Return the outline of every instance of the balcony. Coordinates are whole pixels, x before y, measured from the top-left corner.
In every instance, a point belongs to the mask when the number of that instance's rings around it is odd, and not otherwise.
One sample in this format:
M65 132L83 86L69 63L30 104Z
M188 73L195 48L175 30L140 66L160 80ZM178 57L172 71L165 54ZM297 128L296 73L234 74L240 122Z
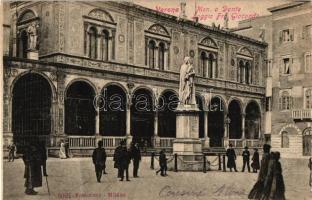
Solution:
M297 120L305 120L307 119L312 120L312 109L296 109L292 110L292 119Z

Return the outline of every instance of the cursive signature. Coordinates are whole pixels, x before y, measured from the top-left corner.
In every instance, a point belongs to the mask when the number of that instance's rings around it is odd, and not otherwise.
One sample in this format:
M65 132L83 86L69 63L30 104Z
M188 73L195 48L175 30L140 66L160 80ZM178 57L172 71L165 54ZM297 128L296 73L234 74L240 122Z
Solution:
M235 188L235 186L233 185L228 186L224 184L220 187L217 187L217 188L213 190L213 194L217 196L243 196L247 195L244 189Z
M193 190L181 190L173 189L171 186L167 185L161 189L159 193L159 197L192 197L198 197L207 195L206 191L202 190L195 191Z

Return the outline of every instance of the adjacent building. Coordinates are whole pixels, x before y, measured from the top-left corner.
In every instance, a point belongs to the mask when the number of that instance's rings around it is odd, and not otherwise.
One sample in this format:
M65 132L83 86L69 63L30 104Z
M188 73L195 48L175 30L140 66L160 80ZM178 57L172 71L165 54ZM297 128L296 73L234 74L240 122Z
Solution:
M312 117L312 103L311 99L312 85L312 24L311 20L312 14L312 6L311 2L298 1L267 9L273 14L251 20L247 20L240 22L238 28L232 31L256 39L268 42L268 55L266 97L267 101L265 134L270 138L273 149L281 151L284 156L294 157L311 155L312 143L312 131L311 127Z
M97 140L102 140L108 149L115 147L121 140L134 141L156 148L171 148L176 132L175 111L178 101L179 69L186 55L191 57L196 70L196 98L200 111L199 128L204 147L224 147L231 143L238 149L246 146L259 147L264 140L265 96L265 83L267 75L267 60L266 43L227 31L200 24L196 22L162 13L130 3L118 2L17 2L9 4L6 17L10 19L5 32L6 50L4 60L4 144L7 145L13 141L19 145L31 141L44 140L51 148L59 146L60 140L68 140L71 148L80 151L95 147Z

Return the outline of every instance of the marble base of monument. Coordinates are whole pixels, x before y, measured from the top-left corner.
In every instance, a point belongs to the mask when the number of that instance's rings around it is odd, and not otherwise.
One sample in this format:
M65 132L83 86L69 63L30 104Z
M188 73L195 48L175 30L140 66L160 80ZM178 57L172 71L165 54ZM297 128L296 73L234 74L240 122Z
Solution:
M39 60L39 54L37 50L28 50L27 53L27 58L33 60Z
M203 165L202 142L199 138L199 110L197 105L191 105L183 106L179 105L176 111L176 127L177 125L176 134L176 138L173 143L173 154L178 154L178 170L185 171L200 171L203 169Z

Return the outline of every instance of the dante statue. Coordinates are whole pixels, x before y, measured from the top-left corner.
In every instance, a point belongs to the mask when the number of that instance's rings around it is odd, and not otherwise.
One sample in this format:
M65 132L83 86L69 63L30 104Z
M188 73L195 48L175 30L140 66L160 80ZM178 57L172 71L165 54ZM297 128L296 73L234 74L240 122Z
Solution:
M194 82L195 72L194 68L191 62L191 58L190 57L186 57L184 58L184 62L182 65L180 69L180 77L179 94L179 98L180 104L187 105L194 105L196 104L195 93L195 86Z
M28 36L29 40L29 49L34 50L38 49L37 48L37 44L38 32L39 25L35 22L33 22L27 29Z

